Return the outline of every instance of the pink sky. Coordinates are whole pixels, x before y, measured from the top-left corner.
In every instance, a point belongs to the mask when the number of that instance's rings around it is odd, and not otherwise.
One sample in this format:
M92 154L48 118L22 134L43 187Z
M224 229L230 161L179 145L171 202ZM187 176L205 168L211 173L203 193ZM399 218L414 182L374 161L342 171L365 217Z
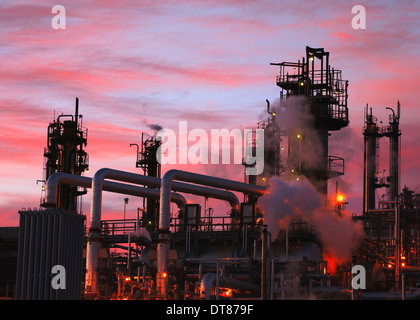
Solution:
M343 72L343 78L349 80L349 100L350 126L332 137L330 154L346 157L346 173L340 180L340 186L348 192L349 209L358 214L362 209L363 128L363 108L367 103L374 108L374 114L386 124L389 112L384 107L396 107L398 99L401 104L402 155L401 184L414 189L420 184L418 134L420 90L419 65L420 47L420 7L416 1L362 1L367 13L365 30L354 30L351 26L353 1L313 1L309 2L277 1L221 1L217 0L199 1L60 1L66 9L66 30L54 30L51 26L53 4L48 1L16 1L0 2L0 82L1 123L0 136L0 226L18 226L18 209L38 206L42 187L35 182L43 177L43 149L46 145L46 130L55 115L73 113L75 97L80 99L80 111L89 130L87 150L90 158L90 177L102 166L141 173L135 166L135 148L130 148L129 143L140 143L141 132L152 133L146 124L158 124L165 128L176 129L180 120L188 121L189 128L217 129L254 128L265 110L265 99L274 100L279 94L274 80L279 70L269 62L296 61L305 54L305 46L323 47L330 52L330 64ZM218 167L211 165L180 167L184 169L243 181L243 166ZM103 218L115 217L115 212L122 212L124 195L105 195ZM134 198L127 207L127 216L134 217L136 207L141 206L140 200ZM83 212L89 214L90 192L83 198ZM380 152L387 155L385 142Z

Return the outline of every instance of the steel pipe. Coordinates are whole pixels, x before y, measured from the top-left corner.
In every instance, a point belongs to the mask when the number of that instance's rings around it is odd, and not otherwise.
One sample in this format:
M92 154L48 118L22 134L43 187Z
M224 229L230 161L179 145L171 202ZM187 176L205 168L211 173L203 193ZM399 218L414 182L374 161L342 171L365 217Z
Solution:
M159 232L159 243L157 247L157 287L166 299L166 294L168 287L167 277L162 277L161 275L167 272L167 259L169 247L170 207L171 191L172 185L176 182L173 180L181 180L187 182L194 183L227 190L231 190L241 192L245 194L263 195L266 191L266 187L244 183L236 181L220 178L194 173L174 169L166 172L162 178L162 183L160 191Z
M48 207L56 207L58 196L58 186L61 184L65 184L74 185L87 188L91 188L92 178L75 175L67 173L57 172L50 176L50 177L47 181L45 192L46 192L46 197L43 206ZM159 198L161 192L157 189L135 186L136 185L125 184L109 181L104 181L102 190L111 192L136 196L142 197ZM171 201L177 204L177 205L180 210L184 210L186 203L187 203L185 197L178 193L172 192L171 197Z
M181 180L187 182L194 183L227 190L237 191L246 194L250 194L263 195L266 191L266 187L244 183L236 181L220 178L194 173L174 169L165 173L162 179L162 182L160 198L160 207L159 228L164 230L169 229L169 215L170 205L169 207L171 189L177 190L178 183L173 180ZM198 188L201 186L198 185L193 188Z
M92 182L91 220L90 227L93 228L100 228L101 204L102 194L101 190L106 186L106 179L122 181L137 184L141 184L156 188L161 188L161 179L154 177L106 168L104 168L97 171L94 176ZM172 184L172 189L176 191L198 195L204 196L227 201L230 203L232 210L238 210L239 206L239 201L235 194L231 192L195 185L177 182Z
M92 293L97 293L97 287L96 283L97 275L97 268L100 244L101 213L102 191L104 187L105 179L117 180L137 184L142 184L157 188L161 187L161 179L153 177L106 168L102 168L96 172L92 180L91 216L89 234L89 240L87 244L87 253L86 266L87 272L86 276L87 292ZM227 191L179 182L170 185L175 190L182 192L225 200L229 202L232 210L238 210L239 206L239 201L234 193ZM160 250L161 245L166 248L166 243L160 242L157 250L160 255L157 259L159 268L160 261L167 261L167 249ZM171 195L171 191L169 191L169 198ZM169 223L167 232L169 232Z

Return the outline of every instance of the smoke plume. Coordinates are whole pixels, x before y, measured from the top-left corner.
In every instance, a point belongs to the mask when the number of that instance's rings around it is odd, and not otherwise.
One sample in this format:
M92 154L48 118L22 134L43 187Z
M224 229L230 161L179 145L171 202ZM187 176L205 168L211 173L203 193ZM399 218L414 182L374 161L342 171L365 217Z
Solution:
M163 127L158 124L153 124L149 123L145 120L143 120L144 124L150 129L154 131L155 133L163 129Z
M269 181L270 186L267 193L260 198L258 203L264 215L264 221L274 238L280 230L281 222L286 219L291 219L299 216L311 223L314 227L323 245L323 252L324 256L333 256L336 261L340 263L350 262L352 251L356 249L364 235L363 228L361 222L353 222L349 213L345 212L340 216L334 211L323 206L321 196L307 180L295 180L285 181L278 177L272 177Z
M158 124L148 124L148 127L154 131L157 132L163 129L163 127Z

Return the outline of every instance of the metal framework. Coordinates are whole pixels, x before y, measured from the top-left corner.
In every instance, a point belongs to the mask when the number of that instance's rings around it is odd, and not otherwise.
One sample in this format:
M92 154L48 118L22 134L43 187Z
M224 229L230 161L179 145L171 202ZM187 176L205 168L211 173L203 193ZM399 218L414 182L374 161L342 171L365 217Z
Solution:
M280 95L280 107L285 104L287 108L294 108L303 114L311 117L311 121L300 128L290 128L284 137L288 142L288 156L286 174L303 175L308 178L321 194L327 195L327 180L334 177L344 174L344 160L340 157L328 155L328 139L330 132L339 130L347 126L349 122L348 116L347 97L348 80L342 80L341 70L337 70L329 65L329 53L322 48L316 48L306 47L306 56L297 62L270 63L272 65L279 66L280 70L279 74L276 78L276 84L281 88ZM305 100L299 104L287 105L287 98L301 97ZM316 163L308 160L315 149L318 150L318 159ZM308 125L314 128L308 130Z

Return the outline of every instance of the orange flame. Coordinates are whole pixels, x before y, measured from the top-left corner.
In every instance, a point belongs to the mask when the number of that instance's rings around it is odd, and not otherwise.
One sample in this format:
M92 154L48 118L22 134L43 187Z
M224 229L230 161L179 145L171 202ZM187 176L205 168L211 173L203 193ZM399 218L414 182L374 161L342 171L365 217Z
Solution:
M330 254L324 254L323 256L324 258L327 262L327 269L329 274L333 274L337 271L337 267L341 264L342 264L346 261L343 261L336 257Z

